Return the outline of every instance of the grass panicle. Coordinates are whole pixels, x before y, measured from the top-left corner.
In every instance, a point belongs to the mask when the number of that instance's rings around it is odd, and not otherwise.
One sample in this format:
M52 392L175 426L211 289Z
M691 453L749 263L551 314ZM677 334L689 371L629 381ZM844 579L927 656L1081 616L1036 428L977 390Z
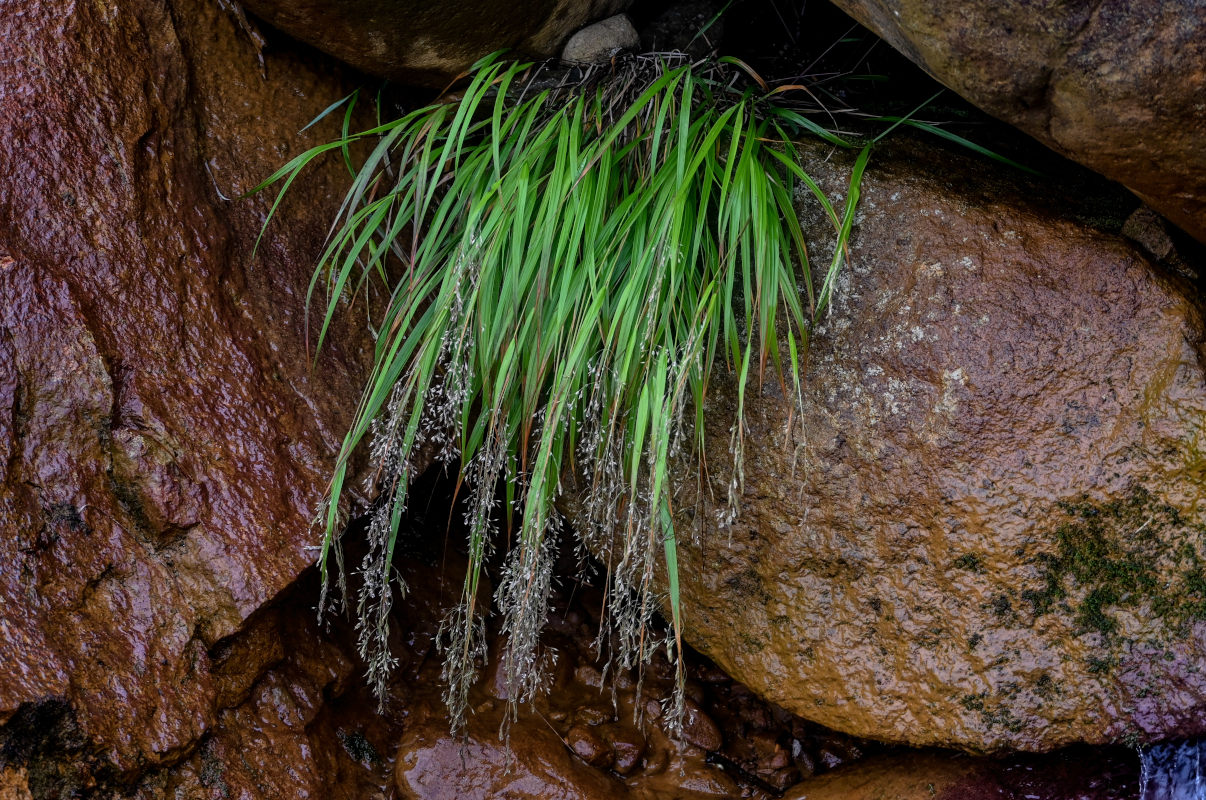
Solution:
M702 457L705 403L712 369L721 362L735 378L738 398L770 368L790 396L801 398L800 362L813 324L829 302L843 260L868 150L860 152L843 207L836 209L799 164L792 137L817 134L837 146L850 144L787 106L739 61L692 62L675 56L634 57L570 86L531 81L532 68L494 55L476 64L460 101L429 105L363 132L344 136L296 157L265 182L287 189L310 161L334 150L348 160L351 142L367 143L368 158L357 168L310 287L310 301L325 298L319 347L343 301L380 280L390 295L377 329L374 369L336 462L323 515L322 576L326 588L333 559L343 589L340 505L353 452L369 442L376 504L353 603L359 623L359 646L375 688L382 693L392 663L387 644L391 595L404 588L391 573L393 551L420 451L461 469L469 559L463 594L443 626L446 696L455 728L464 723L468 691L485 654L482 573L500 519L519 519L494 597L506 636L503 667L514 703L531 697L542 683L538 640L548 609L560 517L555 506L569 474L581 492L577 536L604 563L608 576L603 641L619 643L613 654L624 667L642 663L660 646L677 662L681 625L671 460ZM838 238L829 264L813 271L796 215L798 192L820 203ZM733 465L728 518L735 514L745 449L742 400L730 427ZM667 610L673 635L658 639L650 622ZM664 571L665 594L656 591L659 567Z

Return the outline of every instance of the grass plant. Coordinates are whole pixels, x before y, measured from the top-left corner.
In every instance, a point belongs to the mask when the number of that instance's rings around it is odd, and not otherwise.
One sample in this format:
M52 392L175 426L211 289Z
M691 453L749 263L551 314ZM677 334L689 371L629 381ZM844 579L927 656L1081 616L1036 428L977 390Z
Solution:
M446 695L455 728L463 725L467 696L485 651L482 572L502 519L518 519L494 594L506 643L501 667L515 703L529 699L542 683L538 639L546 618L561 518L555 506L568 473L582 492L574 533L608 570L604 639L622 667L640 664L662 645L676 664L682 625L670 465L674 459L702 459L705 401L713 368L722 363L737 384L737 398L769 376L800 403L800 366L811 328L825 309L844 258L868 149L859 152L842 205L835 207L799 163L793 139L812 134L842 148L852 145L789 106L737 60L690 61L676 56L632 57L567 85L540 86L530 65L510 63L495 55L476 64L460 100L432 104L360 133L350 133L293 159L265 182L286 190L311 160L341 151L355 175L311 284L311 300L325 299L319 347L342 303L379 280L390 294L377 334L373 371L336 463L321 521L324 604L330 576L354 609L369 680L381 692L392 665L387 643L391 603L405 588L390 567L414 472L427 456L459 468L470 559L461 599L443 625ZM348 594L340 547L341 503L353 453L369 444L375 504L357 586ZM838 243L826 265L811 266L795 207L801 193L822 206ZM731 521L741 489L744 446L743 404L740 400L731 427L732 480L726 507ZM653 615L667 610L672 635L653 636ZM362 165L352 163L353 142L371 147ZM659 563L664 571L666 593L656 590Z

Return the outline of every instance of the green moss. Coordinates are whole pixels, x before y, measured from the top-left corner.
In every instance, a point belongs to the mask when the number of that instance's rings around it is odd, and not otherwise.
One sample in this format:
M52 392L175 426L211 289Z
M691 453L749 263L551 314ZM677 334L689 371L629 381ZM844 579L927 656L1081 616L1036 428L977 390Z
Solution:
M1127 497L1106 503L1093 503L1086 498L1074 503L1060 503L1058 509L1065 519L1054 531L1055 552L1038 554L1033 561L1042 567L1042 587L1024 590L1020 596L1031 605L1035 616L1065 609L1072 613L1079 632L1097 632L1108 641L1118 633L1117 609L1147 607L1156 615L1177 626L1206 616L1206 574L1199 550L1206 528L1188 524L1178 509L1156 499L1147 489L1138 486Z
M1090 657L1087 659L1088 671L1093 674L1109 674L1117 663L1117 658L1111 655L1100 657Z
M967 553L960 556L953 561L953 566L957 568L979 574L984 572L984 568L982 560L978 554L972 553Z
M224 778L226 766L217 753L211 742L207 742L201 752L201 768L199 777L201 785L214 791L218 797L225 798L231 797L231 790Z
M1190 567L1183 576L1183 591L1180 598L1180 607L1189 618L1206 618L1206 574L1201 563L1197 561L1195 553L1195 559Z
M1036 681L1034 685L1035 694L1043 700L1051 700L1061 695L1062 691L1049 674L1043 673Z
M961 704L969 711L978 712L983 723L987 728L1003 727L1007 730L1014 733L1021 731L1024 727L1023 722L1015 716L1009 707L1001 704L999 699L995 702L990 702L987 691L976 694L966 694L960 700ZM1010 691L1007 686L1006 691L999 693L1006 699L1012 698L1016 691Z
M960 701L964 708L970 711L982 711L984 708L984 699L988 694L983 692L978 694L967 694L962 697Z
M364 735L358 731L348 732L340 729L336 732L339 740L346 752L355 760L361 763L375 767L383 763L380 755Z

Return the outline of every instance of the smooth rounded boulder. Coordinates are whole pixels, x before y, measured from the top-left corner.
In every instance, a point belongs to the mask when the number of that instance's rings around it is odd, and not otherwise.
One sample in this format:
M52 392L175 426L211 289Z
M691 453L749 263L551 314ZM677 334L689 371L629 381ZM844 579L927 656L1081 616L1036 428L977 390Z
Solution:
M1047 750L1074 742L1137 744L1206 730L1206 480L1206 355L1200 300L1186 282L1158 271L1129 242L1079 223L1064 213L1075 201L970 157L903 139L877 151L866 174L847 265L808 353L802 411L793 411L772 379L746 401L744 487L737 523L719 528L715 504L727 495L732 390L717 380L707 402L710 490L698 497L694 472L686 466L676 500L681 588L687 640L761 695L811 720L856 736L977 751ZM806 165L834 197L845 191L846 170L818 147L804 147ZM815 262L822 264L827 224L810 204L803 215Z
M1206 54L1206 5L1200 2L1165 2L1161 0L1110 0L1094 3L1038 3L1017 0L833 0L841 8L960 95L999 118L1023 130L1057 152L1127 186L1143 200L1200 240L1206 242Z

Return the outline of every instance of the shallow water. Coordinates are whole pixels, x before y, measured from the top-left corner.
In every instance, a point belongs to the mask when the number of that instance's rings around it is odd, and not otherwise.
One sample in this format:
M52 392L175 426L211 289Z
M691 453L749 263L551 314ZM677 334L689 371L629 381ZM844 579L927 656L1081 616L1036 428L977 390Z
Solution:
M1141 752L1140 800L1206 800L1206 782L1203 778L1204 766L1206 759L1206 738L1182 742L1159 744Z

